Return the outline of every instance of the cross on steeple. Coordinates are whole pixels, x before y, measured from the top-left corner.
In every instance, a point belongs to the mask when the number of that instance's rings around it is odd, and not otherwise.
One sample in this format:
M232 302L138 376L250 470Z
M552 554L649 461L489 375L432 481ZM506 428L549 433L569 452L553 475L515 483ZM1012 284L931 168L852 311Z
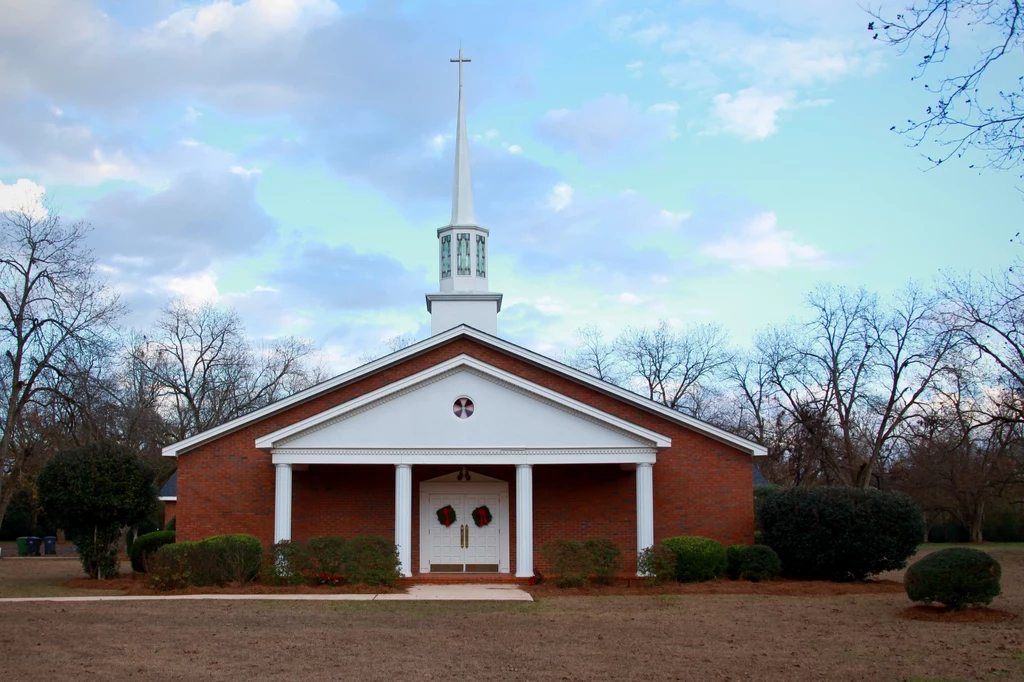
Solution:
M458 63L459 67L459 86L461 91L463 81L463 77L462 79L463 71L463 63L468 63L472 60L468 58L463 58L461 45L460 45L458 57L449 59L451 63Z

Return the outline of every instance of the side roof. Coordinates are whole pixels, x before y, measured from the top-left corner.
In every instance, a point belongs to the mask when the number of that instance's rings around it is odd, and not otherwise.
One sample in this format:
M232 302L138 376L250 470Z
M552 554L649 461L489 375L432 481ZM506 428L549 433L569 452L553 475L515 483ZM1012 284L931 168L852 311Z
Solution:
M158 498L162 501L176 501L177 491L177 472L175 470L159 492Z
M209 442L280 412L318 397L329 392L460 338L466 338L551 372L652 413L755 456L767 455L767 448L695 418L686 415L630 391L601 380L542 355L465 325L460 325L342 374L243 416L163 448L163 456L178 456Z

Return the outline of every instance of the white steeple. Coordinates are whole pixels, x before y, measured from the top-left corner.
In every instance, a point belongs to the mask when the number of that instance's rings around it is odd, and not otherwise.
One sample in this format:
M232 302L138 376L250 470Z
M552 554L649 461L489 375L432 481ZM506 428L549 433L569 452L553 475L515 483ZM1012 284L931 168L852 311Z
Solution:
M426 306L431 315L432 335L465 324L493 335L497 334L497 314L500 310L502 294L489 292L488 285L489 260L488 255L489 230L476 224L473 202L468 139L463 97L463 64L472 61L463 57L461 47L458 56L449 61L459 64L459 90L451 223L437 230L439 245L439 293L426 294Z
M455 157L455 162L451 225L475 225L469 154L468 137L466 127L463 97L463 64L472 61L467 58L463 58L461 46L458 57L449 61L459 63L459 89Z

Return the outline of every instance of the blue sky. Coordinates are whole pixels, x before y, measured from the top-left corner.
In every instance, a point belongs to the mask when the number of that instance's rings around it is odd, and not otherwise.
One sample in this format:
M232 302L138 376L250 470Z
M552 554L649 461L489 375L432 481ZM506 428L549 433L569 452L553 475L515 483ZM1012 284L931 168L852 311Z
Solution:
M721 0L536 2L265 0L202 2L113 0L0 0L0 209L22 205L43 192L66 216L87 219L100 268L133 309L126 323L144 327L169 297L181 295L236 306L253 335L295 334L315 340L338 371L398 333L425 337L430 326L422 294L437 289L436 229L449 219L458 70L448 62L461 44L469 58L465 78L478 221L491 229L491 288L506 295L498 329L504 337L553 355L572 340L573 329L594 322L613 334L630 324L720 322L742 347L756 330L800 314L804 294L821 281L891 292L913 279L927 284L942 270L986 272L1009 264L1022 206L1015 175L973 171L965 162L927 171L920 151L889 130L927 106L913 60L872 41L863 9L847 0ZM951 60L974 55L970 34Z

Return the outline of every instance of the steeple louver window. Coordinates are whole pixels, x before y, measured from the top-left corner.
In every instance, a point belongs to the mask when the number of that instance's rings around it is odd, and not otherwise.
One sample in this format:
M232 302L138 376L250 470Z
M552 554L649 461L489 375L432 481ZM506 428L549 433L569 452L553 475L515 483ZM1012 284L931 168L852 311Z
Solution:
M470 254L470 235L467 233L458 233L457 238L457 275L471 275Z
M486 277L486 238L479 234L476 238L476 276L481 277Z
M446 278L451 277L451 235L446 235L441 238L441 277Z

